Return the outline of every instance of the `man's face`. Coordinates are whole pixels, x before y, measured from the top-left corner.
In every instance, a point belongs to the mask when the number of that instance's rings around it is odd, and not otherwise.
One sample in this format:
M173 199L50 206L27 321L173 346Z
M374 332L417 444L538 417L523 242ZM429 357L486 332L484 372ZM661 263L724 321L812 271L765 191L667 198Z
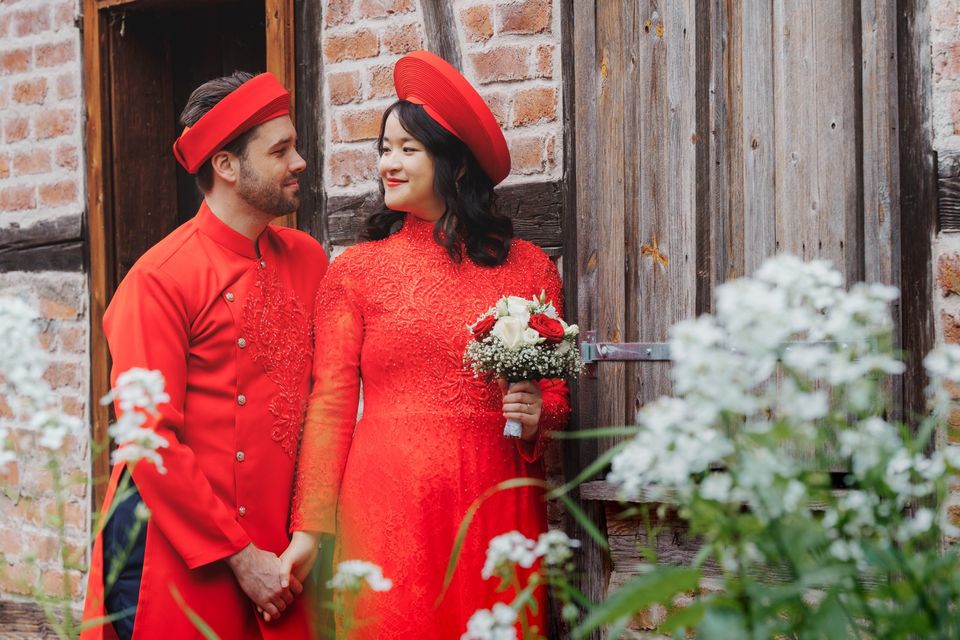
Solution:
M248 142L245 154L240 159L240 169L237 184L237 194L252 206L269 215L280 216L295 212L300 202L297 175L305 169L306 163L296 150L296 131L289 117L283 116L259 125Z

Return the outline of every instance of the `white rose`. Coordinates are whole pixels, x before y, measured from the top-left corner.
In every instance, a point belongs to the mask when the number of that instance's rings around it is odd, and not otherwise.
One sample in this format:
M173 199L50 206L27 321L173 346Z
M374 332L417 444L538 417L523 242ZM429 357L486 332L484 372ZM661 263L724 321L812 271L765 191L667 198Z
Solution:
M523 336L526 329L526 322L512 316L506 316L498 319L491 332L491 334L499 339L507 349L512 350L519 349L523 344Z
M550 318L559 320L558 314L552 302L551 302L543 309L542 313Z
M568 341L565 340L558 344L555 350L557 354L563 354L567 352L572 348L572 344Z
M530 328L526 328L523 332L523 338L522 340L524 345L530 345L530 346L539 344L545 340L535 329Z
M579 333L579 328L577 324L573 324L569 325L564 325L564 332L565 336L569 336L576 337Z
M496 314L495 314L498 318L506 316L509 314L509 310L506 299L501 298L496 304L495 308Z
M529 311L530 301L516 296L509 296L507 299L507 304L509 316L520 319L525 326L528 323L530 314Z

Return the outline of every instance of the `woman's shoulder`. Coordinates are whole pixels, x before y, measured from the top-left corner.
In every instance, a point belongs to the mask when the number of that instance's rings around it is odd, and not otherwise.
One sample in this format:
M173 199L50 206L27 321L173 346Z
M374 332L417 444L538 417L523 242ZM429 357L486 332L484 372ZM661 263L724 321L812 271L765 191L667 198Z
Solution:
M329 267L328 276L332 275L336 277L349 277L368 274L373 266L384 254L386 246L390 238L380 240L362 241L348 247L339 252L335 250Z
M512 238L507 263L513 263L528 268L534 267L549 268L553 266L553 263L549 256L539 246L532 242L518 238Z

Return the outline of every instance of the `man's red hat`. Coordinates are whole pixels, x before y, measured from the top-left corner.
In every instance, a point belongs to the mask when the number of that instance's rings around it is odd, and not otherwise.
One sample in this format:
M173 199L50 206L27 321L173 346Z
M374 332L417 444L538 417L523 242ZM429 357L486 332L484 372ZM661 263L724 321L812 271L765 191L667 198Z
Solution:
M427 51L414 51L397 61L394 71L394 80L398 98L422 105L427 114L445 129L465 143L472 152L485 172L496 185L504 180L510 172L511 162L506 140L495 118L487 105L478 93L458 71L443 59Z
M180 164L191 174L196 173L202 164L231 141L252 128L270 120L289 114L290 94L271 73L262 73L249 80L227 95L215 105L191 127L186 127L173 146L173 153Z

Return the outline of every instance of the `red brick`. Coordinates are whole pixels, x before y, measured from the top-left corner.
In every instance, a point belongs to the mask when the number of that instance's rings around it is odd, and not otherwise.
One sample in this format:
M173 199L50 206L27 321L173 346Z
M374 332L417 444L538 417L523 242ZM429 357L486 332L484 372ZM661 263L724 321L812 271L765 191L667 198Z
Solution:
M499 26L498 33L543 33L550 32L552 9L550 0L521 0L498 7Z
M32 60L32 55L30 49L17 49L0 53L0 71L4 74L18 73L27 71L31 68Z
M82 592L83 576L79 571L67 571L66 574L60 569L51 569L44 572L41 578L41 583L40 588L45 595L54 598L74 599L80 596Z
M0 17L0 38L6 37L9 31L12 20L11 14L6 14Z
M43 6L35 9L21 10L13 14L14 25L14 30L17 36L24 36L49 30L50 26L50 12L48 6Z
M943 337L946 342L952 344L960 344L960 319L945 312L941 312L941 319L943 330Z
M20 485L19 472L19 463L15 460L0 468L0 486L7 487L16 487ZM4 398L0 397L0 417L11 418L13 417L11 409Z
M87 510L85 504L78 502L67 502L65 506L65 523L67 527L72 527L82 531L86 529L88 519Z
M371 109L356 109L344 110L341 114L339 120L340 124L339 131L342 141L351 142L376 139L378 137L383 110L379 108Z
M537 47L536 58L536 76L542 78L553 78L553 61L554 49L553 45L541 45Z
M46 319L63 320L71 320L78 319L80 313L77 307L64 300L60 300L41 295L39 306L39 311L42 317Z
M86 406L86 403L83 398L71 396L61 396L61 408L65 414L83 419Z
M931 19L931 23L935 31L952 30L960 26L960 8L954 2L941 2L935 3L936 7L932 12Z
M13 164L14 172L18 175L27 175L48 172L51 168L51 160L49 152L43 149L30 149L16 154L13 159Z
M58 76L57 81L57 97L62 100L75 97L77 94L76 82L74 76L68 73Z
M412 12L415 8L412 0L360 0L359 9L361 19L386 17L396 14Z
M377 176L377 155L372 146L368 149L339 149L330 154L328 169L330 181L334 185L343 187L372 180Z
M393 65L381 65L369 69L367 73L366 90L365 98L369 99L395 96L395 88L393 78Z
M62 42L63 43L38 45L36 48L36 64L38 68L45 68L59 66L74 60L76 55L75 45L72 41Z
M354 2L351 0L328 0L325 4L325 21L327 26L333 26L353 21L349 19L351 15Z
M517 92L514 101L512 125L521 126L546 121L552 121L556 119L556 92L554 88L537 88L525 89Z
M947 438L948 444L955 445L960 443L960 409L955 407L951 411L949 415L947 429Z
M552 135L547 138L545 149L547 170L550 171L556 167L555 143L556 139Z
M340 132L338 123L336 119L332 119L330 122L330 131L331 141L334 143L339 143L343 142Z
M55 362L49 365L43 376L53 389L57 389L63 387L73 387L79 385L81 381L81 374L80 369L77 364L71 363Z
M36 199L34 187L13 186L8 188L0 189L0 211L18 211L36 208Z
M86 329L81 326L67 326L59 325L55 330L58 347L65 352L79 354L86 352L87 342Z
M55 161L57 166L70 169L76 169L78 166L78 160L77 149L74 145L64 144L57 147L55 154Z
M960 42L956 41L944 43L937 43L933 45L933 73L935 81L957 78L960 74Z
M10 143L25 139L29 134L29 119L15 116L7 119L4 125L4 130L6 138L6 142Z
M540 173L544 172L544 151L547 141L541 136L516 138L509 141L509 146L512 163L512 173L527 175Z
M47 91L47 84L45 78L37 78L30 80L26 80L16 83L13 87L13 92L12 96L15 102L25 104L43 104Z
M35 134L38 139L43 139L56 137L69 134L74 131L76 117L72 110L64 109L42 111L36 115L34 120Z
M944 296L948 296L952 294L960 295L960 254L941 255L938 260L937 279L939 285Z
M10 160L8 156L0 156L0 179L6 178L10 176L11 170L10 164Z
M422 48L422 38L419 31L418 23L412 22L404 25L392 26L387 28L383 33L382 42L383 48L386 52L396 54L403 54Z
M474 53L470 55L471 62L476 72L479 83L527 79L531 76L528 62L529 54L529 48L517 46L501 46L487 51Z
M39 577L39 571L36 566L28 565L22 563L18 564L6 563L8 564L0 566L0 591L8 594L31 595Z
M501 128L508 128L510 125L509 113L510 107L510 101L507 94L500 92L481 92L481 95L493 114Z
M476 5L467 8L460 12L460 19L465 31L465 36L468 42L484 42L490 39L493 34L492 17L492 10L490 6L486 5Z
M50 184L40 185L39 190L40 204L43 206L59 206L75 202L77 198L77 191L75 182L69 180Z
M360 71L352 71L348 72L332 73L328 75L327 82L330 100L332 104L339 105L357 101L361 98L360 89Z
M329 35L324 45L324 54L326 62L339 62L345 60L353 60L373 57L379 54L379 46L376 34L371 29L360 29L347 34Z
M53 7L53 27L57 30L64 28L74 27L77 16L73 0L68 0Z

